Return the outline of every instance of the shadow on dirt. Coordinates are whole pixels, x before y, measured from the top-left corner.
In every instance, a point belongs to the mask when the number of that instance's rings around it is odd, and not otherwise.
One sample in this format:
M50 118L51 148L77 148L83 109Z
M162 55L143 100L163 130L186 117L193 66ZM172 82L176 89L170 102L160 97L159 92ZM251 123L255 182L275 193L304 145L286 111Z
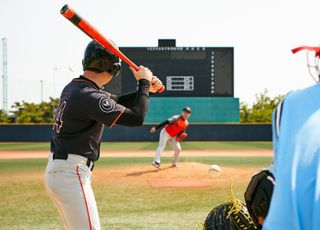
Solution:
M133 172L127 174L126 176L140 176L146 174L152 173L156 173L164 170L172 169L174 167L170 166L169 167L165 167L157 169L148 170Z

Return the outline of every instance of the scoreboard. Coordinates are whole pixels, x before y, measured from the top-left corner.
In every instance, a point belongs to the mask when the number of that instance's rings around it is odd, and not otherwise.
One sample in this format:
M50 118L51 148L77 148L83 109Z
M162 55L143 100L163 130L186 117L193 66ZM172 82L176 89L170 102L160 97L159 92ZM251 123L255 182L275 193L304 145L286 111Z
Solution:
M137 65L142 65L149 68L165 85L166 89L162 94L155 94L156 97L234 97L234 56L232 47L169 47L119 47L119 49ZM114 78L105 88L106 90L116 94L122 94L136 90L137 83L126 63L122 63L122 69L120 75Z

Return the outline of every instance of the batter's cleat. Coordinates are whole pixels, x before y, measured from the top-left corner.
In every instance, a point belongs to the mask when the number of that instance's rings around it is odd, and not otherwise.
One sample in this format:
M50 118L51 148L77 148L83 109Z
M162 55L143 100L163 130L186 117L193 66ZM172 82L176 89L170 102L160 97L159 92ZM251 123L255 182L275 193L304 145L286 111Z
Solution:
M156 168L160 168L160 163L156 161L152 161L152 165Z

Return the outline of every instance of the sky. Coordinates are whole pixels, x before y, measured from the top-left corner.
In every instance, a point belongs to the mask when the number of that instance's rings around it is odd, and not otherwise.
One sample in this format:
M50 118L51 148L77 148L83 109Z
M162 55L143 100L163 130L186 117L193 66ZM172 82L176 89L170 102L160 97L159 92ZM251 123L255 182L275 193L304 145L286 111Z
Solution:
M320 44L320 29L318 29L320 0L242 0L163 0L159 1L151 0L119 0L115 1L103 0L77 0L72 1L50 0L0 0L0 38L6 37L8 45L8 110L14 102L25 101L39 103L42 99L46 101L51 97L58 97L62 89L72 78L76 77L82 73L82 67L81 62L84 50L90 39L73 25L60 15L60 9L64 4L68 4L105 36L115 41L118 46L157 46L158 39L176 39L176 46L187 46L234 47L234 96L250 104L256 100L255 95L267 89L272 97L309 86L316 82L308 75L306 57L305 53L292 54L290 50L298 46L305 45L316 46ZM0 87L0 108L3 108L2 91L2 77ZM0 72L2 76L2 44L0 55Z

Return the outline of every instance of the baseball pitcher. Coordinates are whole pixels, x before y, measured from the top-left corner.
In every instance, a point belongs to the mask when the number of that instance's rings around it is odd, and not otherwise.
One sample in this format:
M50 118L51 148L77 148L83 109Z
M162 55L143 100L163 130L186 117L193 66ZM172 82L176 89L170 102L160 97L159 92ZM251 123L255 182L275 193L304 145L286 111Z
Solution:
M174 154L172 164L173 167L177 167L178 162L181 149L180 143L183 139L187 137L185 131L189 124L188 121L191 113L191 109L189 107L185 107L182 111L180 115L173 116L155 127L152 127L150 130L151 133L155 133L158 129L163 128L160 133L159 144L154 157L152 164L154 167L159 168L160 166L160 161L161 155L165 148L168 141L171 145L173 150L174 150Z
M141 66L138 72L131 68L134 76L138 82L138 91L121 96L117 96L101 90L104 85L110 82L112 78L117 76L121 68L121 62L119 58L108 51L95 41L91 41L86 48L82 62L84 71L81 76L72 80L63 90L60 97L60 102L56 110L51 141L49 158L45 174L45 187L51 199L57 206L65 224L66 229L83 230L101 229L98 211L93 191L91 186L92 172L95 163L99 158L101 139L105 125L110 128L116 124L128 126L142 126L147 110L149 101L149 92L157 92L162 85L149 69Z

